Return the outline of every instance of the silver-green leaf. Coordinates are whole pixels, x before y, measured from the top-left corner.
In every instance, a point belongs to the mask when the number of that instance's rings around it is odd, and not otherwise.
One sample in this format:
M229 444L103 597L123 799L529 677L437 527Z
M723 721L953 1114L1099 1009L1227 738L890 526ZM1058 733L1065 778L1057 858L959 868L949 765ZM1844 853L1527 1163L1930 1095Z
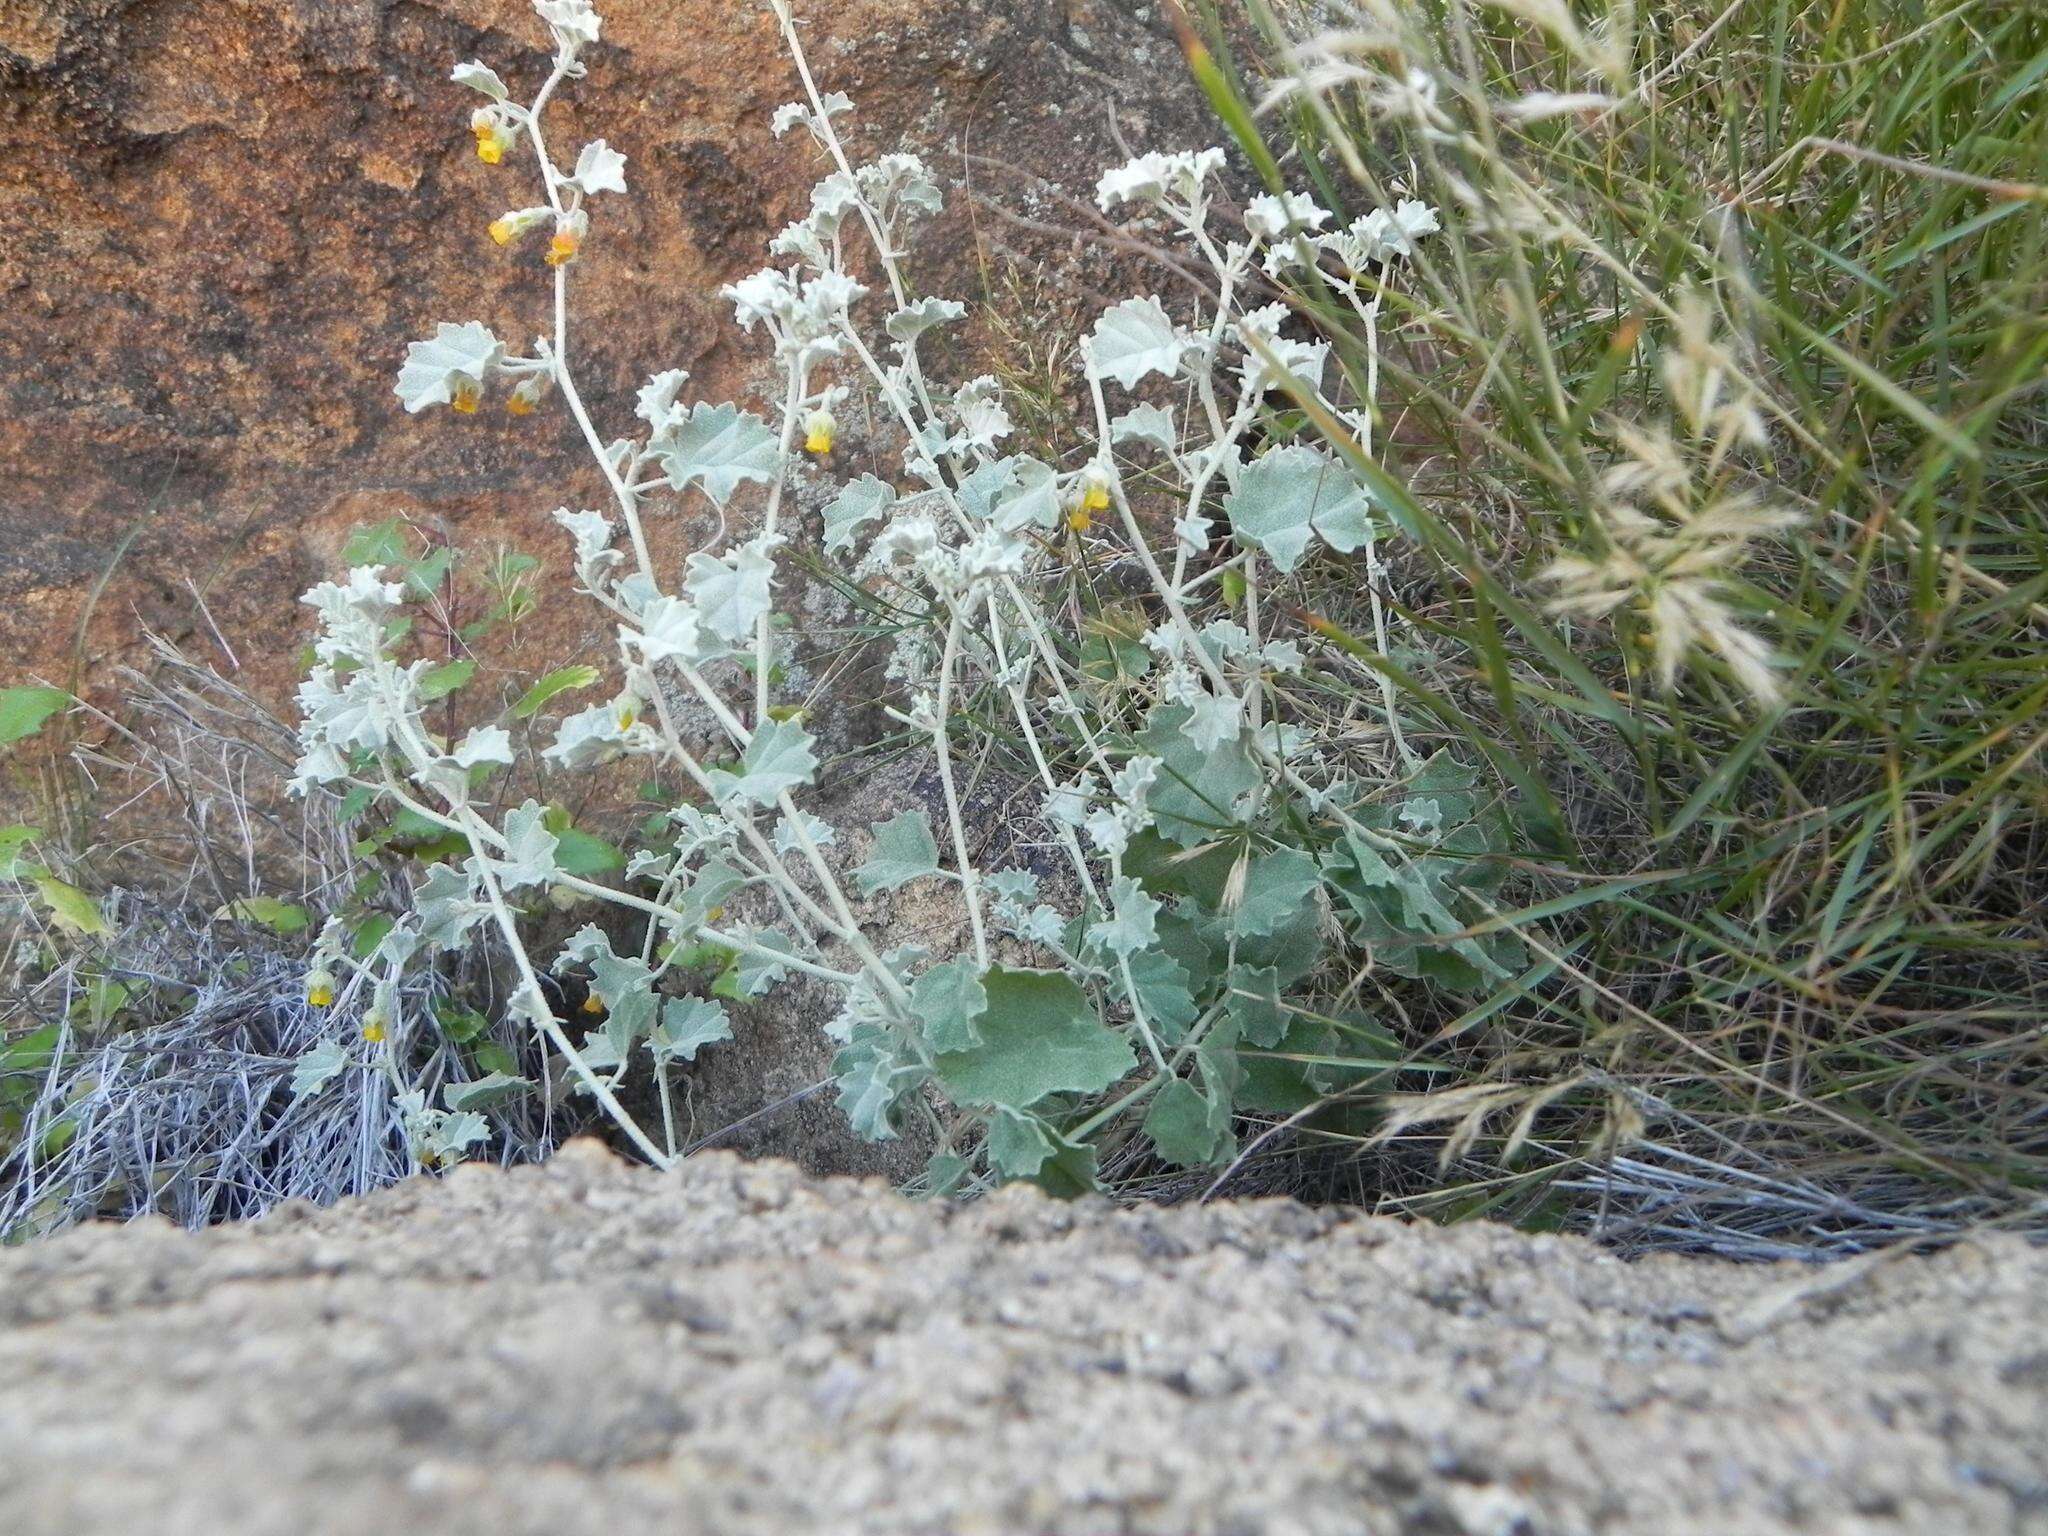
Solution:
M971 1051L940 1054L933 1065L945 1086L958 1101L1025 1109L1056 1093L1092 1094L1109 1087L1135 1067L1136 1059L1129 1042L1103 1024L1081 986L1062 973L996 967L983 976L989 1005L976 1022L983 1042Z
M1236 488L1224 500L1231 524L1240 541L1266 554L1284 575L1298 567L1313 535L1344 553L1357 549L1372 535L1370 494L1334 459L1316 448L1295 444L1268 452L1241 470Z
M1104 312L1085 343L1086 360L1095 376L1132 388L1153 372L1172 378L1178 373L1183 358L1195 343L1191 335L1176 328L1156 297L1128 299Z
M904 812L874 827L874 847L867 860L853 872L863 895L871 896L883 890L893 891L912 880L939 872L939 857L929 817L921 810Z
M672 486L680 492L695 483L721 509L742 482L770 482L778 471L779 445L775 435L763 420L730 404L698 403L668 430L654 437L649 444L654 456L660 460Z
M782 794L812 782L818 764L810 734L797 722L768 719L755 732L744 754L742 772L737 775L722 769L710 770L713 794L721 805L737 797L765 807L773 805Z

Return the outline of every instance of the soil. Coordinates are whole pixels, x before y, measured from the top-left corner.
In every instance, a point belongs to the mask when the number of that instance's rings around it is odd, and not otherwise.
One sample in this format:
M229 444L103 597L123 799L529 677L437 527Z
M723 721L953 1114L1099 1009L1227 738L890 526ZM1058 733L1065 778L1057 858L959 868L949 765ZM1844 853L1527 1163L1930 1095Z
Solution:
M540 1533L635 1531L781 1536L1157 1533L1161 1536L1526 1536L2048 1532L2048 1357L2038 1333L2048 1254L1996 1236L1928 1256L1877 1255L1834 1268L1742 1267L1672 1257L1627 1264L1586 1242L1475 1224L1446 1230L1274 1201L1131 1210L1054 1203L1020 1186L968 1207L908 1203L877 1181L813 1180L786 1164L707 1154L657 1175L582 1141L545 1166L418 1180L327 1211L288 1206L256 1224L183 1234L162 1223L84 1229L0 1256L0 1529L12 1533Z

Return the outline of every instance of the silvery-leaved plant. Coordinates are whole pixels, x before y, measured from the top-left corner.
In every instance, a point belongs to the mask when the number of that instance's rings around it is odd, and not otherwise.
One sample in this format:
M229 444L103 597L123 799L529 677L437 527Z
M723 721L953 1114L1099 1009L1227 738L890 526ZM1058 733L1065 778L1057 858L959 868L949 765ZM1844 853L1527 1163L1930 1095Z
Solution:
M580 590L609 614L618 647L609 694L561 719L542 755L559 772L633 759L682 791L623 857L616 886L573 867L569 826L549 807L492 792L516 753L503 728L437 733L432 668L401 659L405 582L367 566L306 595L320 622L303 708L298 786L373 797L451 840L414 884L412 912L366 942L322 944L322 987L371 986L395 1008L403 968L488 940L511 956L514 1008L578 1087L657 1165L677 1156L669 1077L733 1034L727 1010L801 974L834 990L837 1098L859 1135L888 1140L914 1119L932 1130L934 1190L1024 1177L1061 1190L1094 1187L1106 1154L1202 1169L1233 1158L1242 1116L1288 1117L1371 1085L1399 1048L1358 1004L1358 977L1376 972L1464 987L1505 976L1512 945L1472 931L1496 871L1497 819L1463 767L1411 753L1388 704L1384 756L1337 750L1295 703L1312 661L1289 588L1311 562L1352 559L1375 594L1387 525L1372 494L1325 450L1279 439L1277 403L1310 403L1372 440L1371 382L1298 335L1268 276L1305 269L1369 317L1436 215L1413 201L1342 224L1303 193L1265 194L1231 215L1221 150L1145 155L1102 175L1100 207L1163 226L1207 275L1208 297L1194 312L1143 293L1107 307L1080 348L1093 443L1066 464L1032 457L996 378L949 379L933 360L969 305L914 289L902 263L944 198L927 165L907 153L856 164L843 134L853 103L815 88L787 0L770 0L806 92L763 126L809 144L823 164L807 215L772 239L770 264L722 291L779 384L773 414L692 398L682 369L655 373L622 437L598 431L573 379L568 296L575 265L606 237L605 202L630 194L627 160L600 139L559 160L543 134L544 109L601 33L585 0L538 0L555 48L552 70L527 106L480 63L452 77L484 97L471 124L489 164L523 143L538 170L538 197L497 217L489 233L514 251L546 234L553 330L520 355L478 323L445 324L409 349L396 389L407 410L475 411L494 394L519 413L559 399L602 471L610 504L553 512ZM823 506L823 556L894 617L886 712L930 756L940 814L910 804L868 828L833 827L820 813L820 748L805 723L777 610L790 585L792 484L833 473L833 445L856 396L894 471L839 480ZM991 752L1032 781L1046 863L978 863L956 769ZM947 892L962 916L959 953L877 947L856 905L909 886ZM623 953L594 925L545 958L529 954L519 918L541 902L610 901L644 922L644 941ZM445 1162L481 1144L484 1105L532 1086L502 1072L488 1094L404 1105L422 1161ZM644 525L683 512L714 532L677 566L656 562ZM655 1075L663 1125L642 1127L616 1092L629 1073ZM565 978L588 990L590 1019L561 1017ZM382 1051L424 1023L392 1020ZM1113 573L1101 589L1074 580L1081 567Z

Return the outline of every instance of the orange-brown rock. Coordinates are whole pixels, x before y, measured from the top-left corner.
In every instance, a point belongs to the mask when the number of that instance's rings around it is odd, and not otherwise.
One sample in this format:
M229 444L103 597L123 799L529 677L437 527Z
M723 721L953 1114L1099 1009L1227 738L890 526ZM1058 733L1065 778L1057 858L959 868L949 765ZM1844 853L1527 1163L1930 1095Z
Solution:
M282 703L303 628L294 595L330 570L351 525L404 514L471 548L506 542L560 561L548 508L599 501L593 473L563 413L404 416L390 388L406 344L442 320L480 319L521 342L546 327L547 277L537 249L500 251L484 228L504 208L534 201L530 168L479 164L465 128L474 97L447 80L454 61L478 56L527 91L546 68L542 33L526 0L0 0L0 628L0 681L67 674L89 595L114 571L86 626L86 676L130 649L142 625L162 630ZM744 389L759 364L715 290L762 263L764 238L804 209L815 169L804 145L770 136L768 116L796 87L766 8L755 0L609 0L604 39L553 121L558 144L602 136L627 153L634 195L605 209L575 280L579 376L602 429L627 429L633 389L654 369L683 365L711 399ZM1082 191L1121 148L1173 147L1211 136L1157 7L1126 0L799 0L820 82L855 97L865 149L921 148L949 187L952 207L919 255L927 290L975 298L1006 245L1039 259L1060 248L1061 293L1085 296L1108 255L1027 234L976 209L963 178L1024 209L1033 173ZM1005 179L969 160L976 154L1026 175Z

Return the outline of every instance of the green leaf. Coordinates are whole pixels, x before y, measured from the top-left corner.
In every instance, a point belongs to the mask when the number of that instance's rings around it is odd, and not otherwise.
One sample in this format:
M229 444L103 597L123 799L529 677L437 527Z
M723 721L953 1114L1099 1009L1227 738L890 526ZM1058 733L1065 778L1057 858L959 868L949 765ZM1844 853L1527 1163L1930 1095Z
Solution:
M79 1126L76 1109L70 1109L61 1114L45 1131L40 1144L40 1152L43 1159L47 1161L56 1157L77 1138Z
M1161 767L1146 798L1160 836L1184 846L1209 841L1218 830L1232 825L1232 809L1236 801L1256 788L1261 781L1258 768L1240 740L1206 752L1196 748L1182 731L1191 713L1180 705L1163 705L1155 709L1137 740L1142 751L1161 758Z
M938 1075L957 1100L1024 1109L1055 1093L1095 1093L1119 1081L1136 1063L1129 1042L1103 1025L1082 988L1063 973L997 968L983 978L989 1005L977 1021L983 1043L972 1051L942 1054L933 1063Z
M445 663L430 670L422 676L418 688L418 696L424 702L434 702L446 697L467 684L477 671L477 664L473 659L462 658Z
M214 921L238 921L258 924L284 936L302 932L310 925L310 915L306 908L270 897L253 896L235 900L222 906L212 914Z
M857 1026L847 1044L836 1056L833 1066L839 1106L858 1135L871 1142L896 1138L895 1117L901 1103L927 1079L923 1066L903 1059L893 1038L874 1025Z
M1144 645L1140 634L1133 634L1104 618L1089 624L1080 649L1079 662L1083 675L1094 681L1110 684L1131 682L1144 677L1153 669L1153 654Z
M1293 848L1284 848L1252 858L1247 867L1241 900L1229 915L1233 931L1244 938L1271 935L1311 903L1322 879L1315 863L1307 854Z
M108 934L110 930L94 901L80 889L45 873L34 878L34 883L51 916L61 928L80 935L97 936Z
M568 827L557 833L556 866L560 872L586 879L595 879L624 870L626 859L622 851L612 844L578 828Z
M1164 1161L1182 1167L1210 1166L1227 1160L1237 1150L1228 1106L1205 1096L1187 1080L1175 1078L1158 1090L1143 1126Z
M1178 1044L1198 1014L1189 971L1177 960L1159 948L1132 955L1128 964L1136 1001L1152 1031L1166 1044ZM1113 994L1130 1002L1130 991L1124 987L1120 973L1111 980Z
M65 1026L60 1022L54 1022L11 1040L0 1037L0 1094L17 1091L23 1086L21 1080L46 1074L63 1039ZM27 1090L31 1096L38 1090L30 1086Z
M1346 831L1340 847L1323 858L1332 886L1358 918L1358 935L1373 947L1376 958L1399 974L1431 979L1456 988L1475 987L1488 977L1503 979L1510 974L1477 937L1459 937L1469 926L1446 904L1458 894L1432 875L1431 860L1410 862L1398 869L1355 832ZM1416 945L1417 937L1448 941L1440 944Z
M1354 551L1371 537L1372 496L1334 459L1317 449L1297 444L1270 451L1242 470L1236 487L1223 502L1238 540L1264 552L1282 574L1290 573L1299 565L1313 533L1340 551Z
M991 1169L1004 1179L1027 1179L1060 1198L1072 1198L1095 1191L1099 1186L1095 1148L1073 1140L1037 1116L999 1109L991 1118L984 1149Z
M385 937L395 925L395 919L388 914L376 913L365 918L354 930L349 949L350 956L357 960L364 960L374 953Z
M39 866L25 865L20 857L42 834L40 829L23 824L0 828L0 879L15 879L42 872Z
M599 681L602 675L599 669L586 665L572 665L555 670L540 679L513 705L511 713L516 718L529 719L552 699L565 692L583 689Z
M479 1110L517 1098L534 1086L531 1080L521 1076L494 1071L485 1076L465 1083L447 1083L443 1089L443 1099L448 1111L459 1112Z
M456 552L452 547L444 545L430 548L416 560L409 563L403 571L403 581L409 592L417 597L431 597L444 583L456 557Z
M1181 848L1164 840L1151 828L1134 833L1124 855L1123 866L1156 895L1184 895L1212 911L1218 908L1237 859L1238 845L1226 842L1213 843L1196 850Z
M38 686L21 686L0 690L0 748L37 734L52 716L65 709L72 701L72 695L60 689Z
M956 1154L942 1152L936 1154L927 1162L923 1198L946 1198L956 1193L971 1173L972 1165L968 1160Z
M1238 965L1227 972L1225 1012L1246 1044L1259 1048L1273 1048L1286 1035L1292 1016L1282 1003L1277 972L1274 968Z
M1047 1194L1059 1199L1074 1199L1101 1192L1097 1150L1093 1145L1074 1141L1055 1134L1055 1155L1042 1165L1032 1182Z
M1035 1177L1044 1163L1054 1156L1056 1147L1046 1127L1036 1117L1000 1110L991 1116L985 1147L990 1168L1003 1179L1029 1179Z
M936 1053L971 1051L983 1042L975 1022L988 1006L989 999L978 968L971 956L963 955L933 966L918 977L911 987L911 1010L920 1023L927 1045Z
M587 879L597 879L623 870L627 864L623 852L610 843L574 826L566 810L558 806L549 806L543 824L555 836L554 864L559 872Z
M484 1034L489 1026L488 1019L478 1010L457 1004L448 998L435 1003L434 1015L442 1031L450 1041L460 1044L470 1043Z
M1286 1032L1273 1045L1270 1051L1248 1050L1237 1058L1243 1074L1237 1101L1244 1109L1285 1116L1310 1108L1326 1096L1313 1079L1311 1065L1289 1057L1319 1057L1327 1053L1330 1043L1330 1030L1326 1023L1299 1014L1290 1018Z
M399 519L394 518L372 525L361 525L353 529L342 547L340 562L345 567L368 566L401 566L410 560L410 542L404 526Z
M712 987L714 996L745 1002L759 997L787 975L787 967L775 956L793 954L796 946L787 935L776 929L747 929L746 936L755 948L738 950Z
M929 818L922 810L906 811L874 827L873 849L866 861L853 872L864 897L886 890L893 891L912 880L939 872L939 856Z

